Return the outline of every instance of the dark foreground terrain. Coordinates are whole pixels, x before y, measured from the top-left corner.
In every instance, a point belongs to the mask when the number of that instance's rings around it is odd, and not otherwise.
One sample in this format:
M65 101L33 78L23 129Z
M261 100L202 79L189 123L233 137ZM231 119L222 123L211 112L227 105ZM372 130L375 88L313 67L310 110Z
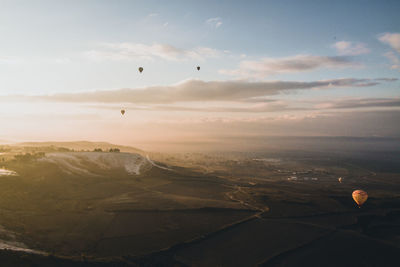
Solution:
M3 173L0 177L0 266L256 266L400 266L400 158L398 150L342 152L295 150L244 153L193 153L157 154L121 147L121 152L79 151L79 143L48 144L29 144L15 146L1 146ZM356 188L368 191L369 199L359 210L350 196ZM112 147L108 143L97 144L104 151ZM85 144L84 150L92 150L96 145ZM339 177L343 178L342 183L337 182Z

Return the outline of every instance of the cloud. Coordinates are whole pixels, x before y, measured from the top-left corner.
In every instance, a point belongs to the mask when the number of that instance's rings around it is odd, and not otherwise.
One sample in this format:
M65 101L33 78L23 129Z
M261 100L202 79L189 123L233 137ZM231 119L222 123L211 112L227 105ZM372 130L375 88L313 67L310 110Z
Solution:
M399 53L400 53L400 33L384 33L379 36L378 39L382 42L389 45L390 46Z
M240 106L236 103L231 103L227 106L219 105L221 106L206 106L202 105L201 107L186 106L166 105L154 105L146 107L133 107L129 109L145 110L172 111L198 112L209 112L216 113L214 112L229 113L259 113L270 112L300 110L310 110L305 108L292 108L288 106L288 104L282 101L270 100L270 103L265 103L249 106Z
M84 53L87 58L94 60L103 60L126 61L134 60L138 59L143 60L153 60L158 58L170 61L188 60L189 59L202 60L206 58L218 57L221 53L216 49L205 47L198 47L186 50L182 49L166 44L156 44L149 45L138 43L121 42L123 43L106 43L100 44L98 49L91 50Z
M376 78L373 80L377 81L392 82L398 81L398 78Z
M400 72L400 60L398 56L392 51L390 51L384 54L384 56L388 58L392 63L391 69L398 69Z
M258 113L281 112L304 111L316 111L350 109L366 109L377 108L381 110L388 108L400 108L400 98L396 97L391 98L362 98L340 99L329 101L287 101L272 99L263 99L263 101L222 102L218 102L213 105L209 104L205 105L204 102L200 105L188 104L190 105L174 105L176 104L164 105L155 104L147 105L140 105L133 104L125 106L125 108L130 110L153 111L174 111L197 112L226 113ZM113 104L91 104L86 107L98 109L102 109L119 110L122 106Z
M220 73L245 78L264 78L274 74L287 73L291 73L309 71L322 68L340 68L360 66L361 65L351 61L348 57L338 56L334 57L324 56L300 55L281 58L264 58L258 61L242 61L239 65L239 69L227 70L220 70Z
M389 45L392 48L399 53L400 53L400 33L384 33L379 36L378 39L382 42ZM400 60L398 56L392 50L388 52L383 55L390 60L392 64L390 69L396 69L400 71Z
M323 102L313 106L318 109L344 109L367 108L373 108L377 107L382 108L386 108L400 107L400 98L362 98L358 99L344 99L333 101L327 102Z
M381 83L384 78L374 79L366 79L344 78L340 79L324 80L307 82L287 81L269 81L259 82L237 81L214 81L186 80L176 84L168 86L155 86L139 89L125 89L75 93L71 93L37 96L24 96L23 99L67 102L106 103L167 104L181 102L216 101L231 101L246 102L250 101L255 102L259 101L264 103L265 99L258 99L256 98L272 95L276 95L288 91L314 89L323 89L353 87L367 87L374 86ZM2 101L11 101L19 98L18 96L2 97Z
M185 107L167 106L169 107L158 106L158 108L166 108L163 110L173 109L177 108L181 110L192 111L221 112L243 112L258 113L284 111L316 111L338 109L349 109L372 108L400 108L400 98L396 97L392 98L364 98L342 99L327 102L323 102L306 107L306 102L297 101L293 103L275 100L270 100L266 103L248 107L224 107L194 108L190 107L184 108ZM295 104L300 104L301 106L297 105Z
M347 55L352 56L357 55L366 54L370 52L370 49L367 48L366 44L362 43L356 43L345 41L340 41L335 43L334 42L333 46L336 50L339 55L343 56Z
M216 17L214 18L210 18L206 20L206 22L207 24L216 28L219 28L223 23L222 24L222 19L220 17Z

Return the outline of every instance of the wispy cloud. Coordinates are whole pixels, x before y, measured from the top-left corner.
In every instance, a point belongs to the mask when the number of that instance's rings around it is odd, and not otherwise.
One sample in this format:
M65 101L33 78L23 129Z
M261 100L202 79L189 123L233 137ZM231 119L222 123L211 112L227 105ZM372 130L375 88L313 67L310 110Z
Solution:
M393 98L365 98L347 99L343 99L332 101L326 102L322 102L315 105L314 104L314 108L321 109L346 109L369 108L373 108L377 107L381 108L383 107L385 108L400 107L400 98L395 97Z
M170 111L172 110L185 111L219 112L228 112L251 113L281 112L294 111L315 111L341 109L358 109L365 108L363 109L376 108L400 108L400 98L363 98L341 99L325 102L325 101L315 104L318 101L313 102L314 104L305 102L297 101L296 103L284 101L272 100L256 105L236 107L238 106L220 107L197 107L171 106L150 106L151 109Z
M370 52L370 50L365 43L356 43L345 41L340 41L335 43L334 42L333 46L336 50L338 54L343 56L348 55L352 56L357 55L366 54Z
M400 33L384 33L379 36L378 39L382 42L389 45L390 46L399 53L400 53Z
M163 105L156 104L146 105L142 105L130 104L125 107L130 110L155 111L174 111L224 113L266 113L271 112L306 111L312 112L313 111L339 110L346 109L350 110L363 109L370 110L371 108L386 109L396 109L400 108L400 98L396 97L392 98L356 98L338 99L327 101L322 100L306 101L294 101L271 99L264 99L264 101L244 101L240 103L238 102L218 102L213 105L192 105L177 105L173 104ZM89 104L88 107L98 109L104 109L119 110L121 105L109 104Z
M210 18L206 20L206 23L211 26L217 28L219 28L223 23L222 24L222 19L220 17L216 17L214 18Z
M388 58L391 62L392 64L391 69L396 69L400 70L400 60L398 56L392 51L390 51L384 54L384 56Z
M165 60L175 61L191 59L201 60L212 57L216 57L221 54L218 50L207 47L198 47L191 49L182 49L166 44L156 44L149 45L138 43L121 42L123 43L105 43L99 44L99 48L84 52L86 57L93 60L104 60L127 61L138 59L143 60L153 60L157 58Z
M398 81L398 78L375 78L374 80L378 81L389 82L393 82Z
M390 47L399 53L400 53L400 33L384 33L379 36L378 39L382 42L389 45ZM396 69L400 71L400 62L399 55L397 55L394 51L390 51L384 54L384 56L390 60L392 64L390 69Z
M208 106L203 105L200 107L188 106L166 105L153 105L144 107L142 106L139 107L137 106L130 107L129 109L147 110L172 111L198 112L209 112L216 113L214 112L223 113L261 113L270 112L298 110L308 110L307 108L293 107L289 107L288 104L283 101L273 100L269 100L271 101L254 105L246 106L242 105L241 107L238 103L228 103L228 105ZM101 108L101 106L96 106Z
M257 102L257 98L272 95L276 95L284 92L297 90L318 89L361 87L367 87L374 86L381 83L382 79L390 81L390 79L383 78L377 79L365 79L346 78L342 79L336 79L306 82L286 81L271 81L259 82L237 81L214 81L186 80L177 84L166 86L154 86L141 89L126 89L75 93L61 94L57 94L45 96L39 96L33 97L25 96L25 99L34 99L52 101L70 102L105 103L167 104L180 102L219 101ZM13 100L11 96L7 98L3 97L3 101L8 101ZM264 98L258 102L265 102ZM19 98L14 96L14 100Z
M239 64L239 68L231 70L220 70L220 73L243 78L264 78L274 74L287 73L291 73L309 71L324 68L340 68L360 66L361 65L355 62L346 57L340 56L331 57L327 56L299 55L281 58L266 58L256 61L243 61Z

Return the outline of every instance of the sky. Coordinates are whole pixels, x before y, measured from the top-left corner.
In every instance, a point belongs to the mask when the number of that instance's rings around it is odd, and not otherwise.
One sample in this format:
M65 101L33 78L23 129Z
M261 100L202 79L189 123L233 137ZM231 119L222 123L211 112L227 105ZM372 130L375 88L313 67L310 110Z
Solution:
M112 142L157 150L157 145L184 142L218 142L226 138L247 138L275 136L333 136L400 137L400 1L241 1L119 1L0 0L0 141L88 140ZM140 65L145 69L142 73L137 72ZM126 109L125 115L121 116L120 109Z

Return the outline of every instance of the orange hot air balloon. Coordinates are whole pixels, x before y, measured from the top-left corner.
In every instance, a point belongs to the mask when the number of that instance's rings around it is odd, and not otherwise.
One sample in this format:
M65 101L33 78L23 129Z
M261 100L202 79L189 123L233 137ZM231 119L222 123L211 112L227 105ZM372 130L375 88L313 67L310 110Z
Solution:
M354 192L353 190L352 196L354 200L357 204L359 208L365 203L368 198L368 194L365 191L361 190L355 190Z
M122 116L123 115L125 114L125 110L123 108L121 111Z
M343 179L344 178L340 177L338 179L339 183L342 183Z

